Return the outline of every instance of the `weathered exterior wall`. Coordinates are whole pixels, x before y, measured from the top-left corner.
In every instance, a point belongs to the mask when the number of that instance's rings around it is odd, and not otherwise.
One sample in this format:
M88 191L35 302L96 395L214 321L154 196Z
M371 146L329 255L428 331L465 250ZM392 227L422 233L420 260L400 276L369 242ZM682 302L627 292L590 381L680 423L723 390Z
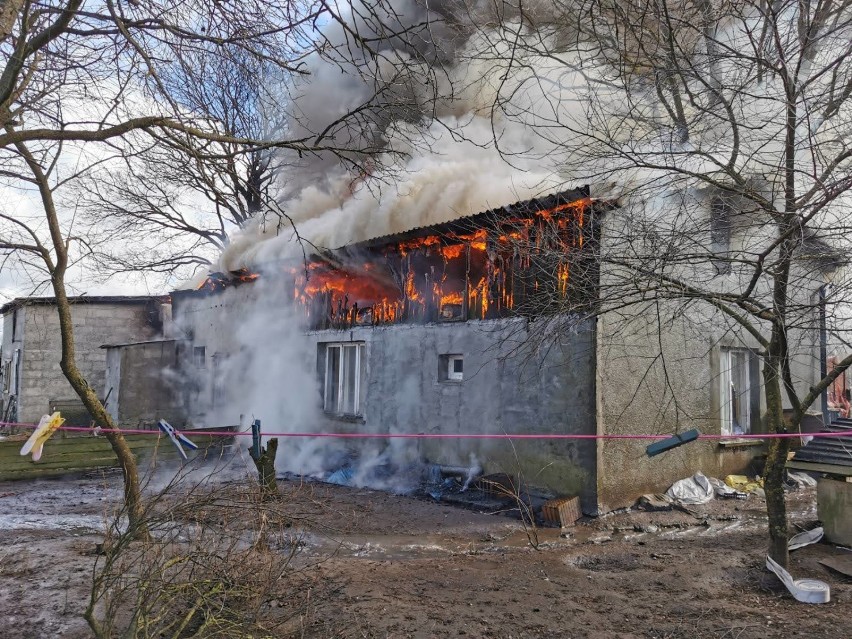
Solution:
M193 425L239 423L241 411L264 419L264 428L315 431L398 433L568 433L593 434L595 429L594 324L588 323L538 354L528 346L519 348L526 335L526 320L497 320L398 325L286 334L281 342L252 334L262 332L257 324L298 321L282 307L279 312L258 311L258 302L268 296L260 282L229 288L211 295L173 294L174 321L187 340L181 361L187 368L186 378L196 377L187 395ZM581 494L586 511L596 511L594 441L502 440L392 440L393 453L409 459L425 458L435 463L469 465L472 454L487 472L521 473L526 483L563 495ZM362 419L340 418L322 412L322 344L362 340L365 344L366 387ZM230 359L224 390L243 394L247 357L266 358L271 368L260 372L270 384L266 396L288 392L283 385L302 389L299 399L311 407L294 413L293 396L281 405L260 408L262 398L256 397L247 406L239 396L218 407L212 405L216 382L210 360L215 354ZM464 381L440 380L439 357L448 354L464 355ZM302 380L284 379L273 361L282 360L290 370L297 369ZM197 370L191 350L204 346L207 360L204 370ZM283 454L292 454L301 442L287 442ZM383 448L386 440L369 440L362 445ZM316 446L330 446L339 442L317 440ZM346 445L353 448L359 444L348 439Z
M598 432L602 434L671 434L697 428L704 434L722 434L721 350L725 348L749 349L750 376L752 380L751 433L760 433L760 416L765 410L760 349L757 340L732 319L708 303L696 299L650 300L641 300L637 292L645 283L632 283L631 272L614 265L637 239L629 230L631 222L629 211L622 209L607 218L602 237L602 253L613 261L605 260L600 272L601 298L618 308L599 317L597 335ZM650 440L600 440L598 446L598 494L604 511L632 504L642 493L664 491L672 482L700 471L711 477L747 471L755 455L765 451L762 445L732 445L737 436L731 436L727 442L697 441L648 459L644 451ZM808 289L804 277L792 289L803 309L796 323L805 329L791 331L788 336L792 353L792 376L801 397L812 384L819 366L819 337L816 312L807 306L815 300L816 285ZM707 257L704 262L682 258L669 267L667 274L701 290L736 293L745 287L752 272L718 274ZM697 213L695 239L707 232L706 246L710 247L709 228L701 228L702 218ZM755 327L768 337L768 328L753 320ZM632 293L634 305L623 306ZM734 236L733 247L745 239ZM643 247L633 247L641 256ZM791 405L785 396L784 407Z
M307 336L319 350L324 342L359 341L366 342L367 384L362 425L354 425L330 416L324 417L328 430L355 429L371 432L444 433L593 434L595 426L594 357L594 325L588 323L542 353L518 345L525 336L525 320L496 320L444 324L395 326L379 329L359 328L348 331L319 331ZM581 495L584 509L592 513L596 508L595 481L595 447L593 441L561 440L425 440L416 443L419 454L435 463L468 465L472 454L488 472L520 473L525 481L561 495ZM457 353L464 356L464 379L459 382L440 379L440 355Z
M186 418L183 403L177 386L178 343L175 339L107 347L105 388L113 388L107 401L107 409L119 425L129 427L151 426L159 419L164 419L175 426L183 426Z
M824 527L826 538L829 542L846 546L852 546L852 483L828 478L822 478L818 481L817 490L817 498L818 516Z
M720 434L722 428L719 366L721 346L743 346L729 336L715 334L710 323L687 317L661 327L655 322L656 315L648 312L631 318L602 316L598 321L598 388L599 398L598 429L601 434L668 434L697 428L704 434ZM701 471L706 475L717 477L745 471L761 446L728 446L716 441L699 441L690 443L651 458L645 454L645 448L652 440L604 440L598 442L598 487L602 510L606 511L632 504L643 493L664 491L675 481ZM765 401L761 394L758 412L762 411ZM752 429L756 427L753 410Z
M55 306L51 304L28 304L18 309L18 314L25 314L18 413L18 420L24 422L37 422L47 411L51 400L77 401L76 395L60 370L61 346L58 317ZM152 338L156 331L148 322L145 300L138 303L104 304L72 303L77 363L82 373L89 383L103 397L109 390L105 385L106 351L100 347L105 343L129 342Z
M252 310L257 308L260 287L257 283L229 287L214 294L207 295L181 292L172 295L172 323L179 339L177 355L180 373L176 388L181 394L186 420L190 426L201 427L235 426L241 423L244 407L225 391L236 388L232 381L243 377L239 356L244 350L240 332L245 330ZM198 348L204 348L203 362L195 359L193 351ZM227 362L228 366L217 368L218 362ZM274 349L274 344L268 346Z

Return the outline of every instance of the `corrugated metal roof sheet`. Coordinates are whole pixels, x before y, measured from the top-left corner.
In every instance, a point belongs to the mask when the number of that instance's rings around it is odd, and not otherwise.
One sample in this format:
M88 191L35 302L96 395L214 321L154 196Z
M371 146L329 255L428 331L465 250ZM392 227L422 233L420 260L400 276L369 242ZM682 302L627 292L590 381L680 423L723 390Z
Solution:
M590 186L586 185L578 188L567 190L539 198L534 198L500 207L455 218L447 222L424 226L416 227L397 233L374 237L364 241L340 247L336 250L351 248L366 248L395 243L406 239L431 235L440 235L452 232L466 232L479 227L485 222L500 218L504 219L546 210L590 197Z
M838 419L824 431L829 432L846 432L849 436L827 437L816 437L796 451L792 461L835 465L852 468L852 419Z

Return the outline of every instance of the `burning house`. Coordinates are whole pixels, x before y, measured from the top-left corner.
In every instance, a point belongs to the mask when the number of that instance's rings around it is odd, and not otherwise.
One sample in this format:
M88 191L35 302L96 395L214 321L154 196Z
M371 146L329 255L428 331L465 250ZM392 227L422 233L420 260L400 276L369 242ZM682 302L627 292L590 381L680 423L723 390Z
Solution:
M600 512L632 502L641 492L656 491L697 470L716 475L744 470L760 447L736 436L757 429L762 402L756 352L731 335L698 338L675 324L655 336L638 330L626 333L605 315L594 314L599 282L607 276L597 258L614 204L592 199L585 187L327 251L306 252L306 260L268 264L257 270L211 275L197 288L172 293L175 325L183 332L182 363L189 422L198 427L243 423L262 417L265 431L446 435L604 435L669 433L697 426L705 432L731 436L720 442L698 442L649 461L644 454L645 441L584 438L504 440L488 438L357 440L294 438L284 442L277 461L281 469L310 473L328 472L352 456L402 465L417 460L523 475L528 482L556 494L580 495L585 512ZM659 401L669 375L677 375L687 395L677 409L691 414L687 423L680 411L672 416ZM660 359L663 352L679 354L663 373L645 364Z

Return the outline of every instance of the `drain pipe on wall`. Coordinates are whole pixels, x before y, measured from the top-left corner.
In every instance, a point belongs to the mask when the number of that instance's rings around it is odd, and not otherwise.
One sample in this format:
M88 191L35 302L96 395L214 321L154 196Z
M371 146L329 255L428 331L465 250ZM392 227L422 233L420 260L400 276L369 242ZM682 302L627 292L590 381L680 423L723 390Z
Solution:
M828 285L823 285L818 288L819 322L820 356L820 378L824 379L828 373L827 368L827 339L826 316L826 301ZM831 422L828 405L828 389L824 389L821 394L822 419L824 427L827 427Z

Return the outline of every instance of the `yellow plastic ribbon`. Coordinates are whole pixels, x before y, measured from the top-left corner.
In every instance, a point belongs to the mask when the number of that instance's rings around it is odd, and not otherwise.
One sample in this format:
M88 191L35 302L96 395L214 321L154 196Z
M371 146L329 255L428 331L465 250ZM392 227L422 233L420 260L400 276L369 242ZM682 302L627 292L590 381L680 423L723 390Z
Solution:
M20 451L21 456L28 455L31 451L33 461L38 461L41 457L45 443L65 421L58 411L50 415L46 415L42 417L37 427L33 432Z

